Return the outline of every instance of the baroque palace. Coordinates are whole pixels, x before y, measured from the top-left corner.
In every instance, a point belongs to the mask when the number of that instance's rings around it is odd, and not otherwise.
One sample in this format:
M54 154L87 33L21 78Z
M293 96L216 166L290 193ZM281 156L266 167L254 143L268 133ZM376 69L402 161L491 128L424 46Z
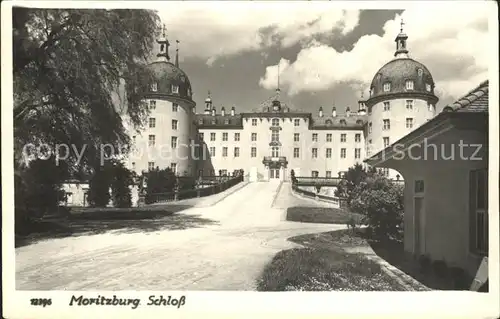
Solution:
M407 46L408 37L402 29L395 39L396 47L393 59L389 61L375 74L371 83L369 97L358 102L357 110L346 109L345 114L338 114L335 106L327 108L320 107L313 113L297 109L281 100L279 87L275 95L250 112L237 113L235 106L230 109L216 108L209 93L206 99L204 113L197 114L192 95L191 83L187 75L179 66L177 49L174 63L170 62L169 49L170 44L164 32L158 41L157 60L150 64L155 80L145 98L150 111L147 127L139 133L131 133L135 149L127 160L129 168L138 173L157 167L162 168L169 167L179 175L210 176L230 173L241 168L250 181L265 180L289 180L292 168L296 176L317 177L338 177L350 167L387 147L435 116L435 108L438 98L434 93L435 85L431 73L424 65L409 57ZM384 169L385 174L392 178L399 178L396 171Z

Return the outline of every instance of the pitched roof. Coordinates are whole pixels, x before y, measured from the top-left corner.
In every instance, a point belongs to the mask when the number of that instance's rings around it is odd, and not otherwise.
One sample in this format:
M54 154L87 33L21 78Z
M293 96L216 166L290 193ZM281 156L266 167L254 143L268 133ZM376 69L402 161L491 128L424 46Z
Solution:
M488 112L489 90L489 82L490 81L486 80L477 87L458 100L451 104L446 106L443 110L443 112Z

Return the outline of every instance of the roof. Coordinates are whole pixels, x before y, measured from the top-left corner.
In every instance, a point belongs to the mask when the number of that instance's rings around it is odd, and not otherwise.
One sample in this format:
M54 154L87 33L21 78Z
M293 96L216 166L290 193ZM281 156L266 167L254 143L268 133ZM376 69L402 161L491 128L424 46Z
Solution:
M229 114L221 115L223 114L210 115L212 114L196 114L196 122L199 128L229 128L227 129L234 128L243 128L242 117L240 114L231 115Z
M460 117L462 120L468 113L469 117L465 117L468 123L472 121L472 115L488 114L488 101L489 81L487 80L455 102L445 107L442 112L435 117L409 133L394 143L364 161L370 163L380 163L380 158L387 159L391 157L381 156L384 154L391 154L395 144L404 144L423 135L441 125L443 122L451 117Z
M149 64L148 66L153 72L157 86L157 90L154 92L149 92L150 94L161 95L168 95L178 97L192 102L192 88L188 77L184 71L170 62L164 61L156 61ZM178 92L176 93L172 91L173 86L177 86Z
M280 110L279 112L302 113L310 113L305 111L298 109L288 101L283 101L278 91L275 94L264 101L256 108L255 108L248 113L261 113L274 112L273 109L273 102L275 101L279 101L280 103Z
M348 117L345 113L344 115L339 115L335 116L329 115L327 116L323 115L322 117L316 116L312 118L312 129L319 128L331 129L336 128L355 128L362 129L367 120L367 115L350 114Z
M453 103L446 106L443 110L443 112L488 112L489 90L489 82L490 81L486 80L477 87Z

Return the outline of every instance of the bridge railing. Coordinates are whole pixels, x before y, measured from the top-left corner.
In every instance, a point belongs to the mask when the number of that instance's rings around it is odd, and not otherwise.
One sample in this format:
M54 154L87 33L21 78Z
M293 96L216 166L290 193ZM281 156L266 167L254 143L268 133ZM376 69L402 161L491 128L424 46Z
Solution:
M318 177L296 177L296 184L299 186L337 186L343 178Z

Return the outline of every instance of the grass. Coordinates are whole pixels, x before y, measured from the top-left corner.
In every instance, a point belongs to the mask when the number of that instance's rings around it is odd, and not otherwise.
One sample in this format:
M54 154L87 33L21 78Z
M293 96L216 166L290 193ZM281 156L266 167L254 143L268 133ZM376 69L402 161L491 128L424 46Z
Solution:
M404 289L382 270L380 265L359 254L350 254L341 249L329 248L307 248L296 248L279 252L265 268L262 275L257 284L257 290L262 291L377 291L399 291Z
M321 207L291 207L287 209L287 215L286 219L289 221L292 221L308 223L321 223L340 224L344 224L348 223L351 218L354 218L356 224L360 224L362 216L358 214L352 213L342 209L337 208Z

